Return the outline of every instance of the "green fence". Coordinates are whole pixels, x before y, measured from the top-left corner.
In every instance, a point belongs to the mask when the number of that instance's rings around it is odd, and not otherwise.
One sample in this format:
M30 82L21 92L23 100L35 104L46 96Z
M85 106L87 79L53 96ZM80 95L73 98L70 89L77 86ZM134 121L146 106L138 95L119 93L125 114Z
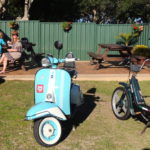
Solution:
M55 48L54 47L54 41L59 40L63 42L63 49L61 52L61 56L64 57L67 52L72 51L76 57L80 58L82 60L87 60L90 58L87 54L88 51L96 51L98 43L102 43L107 44L112 43L116 43L116 36L120 33L122 32L127 33L131 32L132 29L130 24L113 24L105 25L107 24L101 25L100 23L100 25L93 23L73 23L72 28L69 32L64 32L62 28L62 23L45 22L33 21L20 21L22 22L17 22L19 23L19 27L20 37L26 37L28 38L30 42L36 43L36 45L34 48L35 52L40 53L44 53L48 54L48 53L52 54L56 57L57 52ZM139 42L139 44L144 44L150 46L150 34L149 27L150 29L150 24L145 24L144 26L144 30L141 35ZM0 29L4 32L9 36L10 36L10 29L8 26L8 22L10 21L0 21ZM112 52L109 54L117 54L117 52Z

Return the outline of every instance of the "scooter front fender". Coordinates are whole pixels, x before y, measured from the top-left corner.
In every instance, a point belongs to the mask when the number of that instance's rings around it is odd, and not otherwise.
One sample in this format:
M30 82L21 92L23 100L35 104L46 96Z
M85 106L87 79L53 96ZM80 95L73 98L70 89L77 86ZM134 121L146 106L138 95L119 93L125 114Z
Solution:
M129 101L130 109L130 113L133 115L135 115L134 109L133 105L132 100L131 88L130 88L129 84L122 82L118 83L123 86L125 88L127 95L127 97Z
M127 88L128 90L129 86L128 84L123 82L119 82L119 84L123 86L123 88L124 86L126 90Z
M131 90L128 84L123 82L118 83L123 86L125 89L129 100L130 98L131 100Z
M64 114L61 110L56 104L48 102L41 102L43 103L39 103L30 108L27 113L25 119L28 120L33 120L44 117L49 116L53 116L61 120L67 120L66 116Z

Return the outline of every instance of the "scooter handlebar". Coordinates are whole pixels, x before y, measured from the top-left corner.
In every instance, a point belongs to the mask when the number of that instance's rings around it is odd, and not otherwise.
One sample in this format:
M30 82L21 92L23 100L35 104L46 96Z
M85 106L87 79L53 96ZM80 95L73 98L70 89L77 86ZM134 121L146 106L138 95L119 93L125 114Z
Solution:
M142 69L145 63L145 62L150 61L150 59L146 59L146 61L145 59L142 65L141 64L140 71Z
M145 59L141 66L136 65L132 64L130 66L130 70L134 72L140 72L145 64L146 62L150 61L150 59Z
M54 65L61 63L70 62L74 62L80 60L76 58L72 58L58 59L57 58L50 56L47 57L51 63L52 64L56 64ZM56 67L56 66L55 65L55 67Z
M77 61L81 60L79 58L75 58L76 62Z
M65 58L65 61L68 62L72 62L79 61L81 59L77 58Z
M145 62L150 61L150 59L146 59Z
M65 62L74 62L76 60L73 58L65 58Z

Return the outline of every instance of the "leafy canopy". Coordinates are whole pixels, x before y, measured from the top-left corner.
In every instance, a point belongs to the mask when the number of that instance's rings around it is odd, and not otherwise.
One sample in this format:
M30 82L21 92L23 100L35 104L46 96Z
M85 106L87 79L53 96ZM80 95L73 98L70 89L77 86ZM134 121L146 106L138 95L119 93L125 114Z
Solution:
M49 21L74 21L83 17L87 17L88 19L89 20L98 23L105 23L109 20L111 20L111 23L128 23L129 16L133 22L134 17L136 17L141 16L145 23L146 22L150 22L150 12L149 14L150 6L150 0L34 0L32 4L29 12L30 16L30 19L34 20ZM6 7L6 11L4 16L3 19L16 19L16 17L21 16L22 18L24 11L24 0L9 0L9 2L7 6Z

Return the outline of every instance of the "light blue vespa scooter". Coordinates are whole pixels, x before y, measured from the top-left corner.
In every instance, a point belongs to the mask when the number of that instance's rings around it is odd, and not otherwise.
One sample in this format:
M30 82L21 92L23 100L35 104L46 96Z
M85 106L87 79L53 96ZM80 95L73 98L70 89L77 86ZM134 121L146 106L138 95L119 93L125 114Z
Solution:
M62 133L62 131L61 122L67 120L71 117L72 113L71 106L74 105L76 109L79 106L83 104L83 98L82 93L80 89L80 86L73 83L72 80L73 77L77 75L75 70L71 70L59 69L58 66L59 63L64 63L69 66L69 64L74 65L75 61L75 59L72 54L73 53L68 53L67 57L64 59L59 59L59 53L63 46L61 42L57 41L54 44L58 51L58 58L55 58L51 56L42 59L42 64L43 68L39 70L36 74L35 79L35 105L29 109L26 115L26 120L34 120L34 136L37 142L42 145L47 147L52 146L58 143L61 137Z

